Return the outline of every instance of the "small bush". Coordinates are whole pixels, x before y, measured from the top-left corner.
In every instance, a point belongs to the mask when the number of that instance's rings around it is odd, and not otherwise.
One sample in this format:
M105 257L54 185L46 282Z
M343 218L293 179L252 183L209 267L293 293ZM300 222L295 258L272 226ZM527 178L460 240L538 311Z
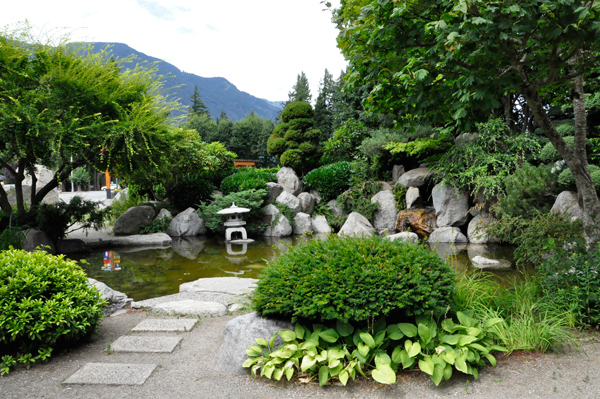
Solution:
M370 220L372 220L374 212L379 209L379 203L371 203L371 198L381 190L381 183L370 181L360 183L356 184L350 189L341 194L337 199L337 202L343 212L349 214L352 212L357 212Z
M316 189L321 195L324 201L326 202L336 198L345 191L352 185L352 168L350 163L345 161L344 161L322 166L313 170L306 175L303 180L308 187Z
M224 195L227 195L232 193L254 189L254 190L267 189L266 183L271 182L276 182L277 180L276 175L277 169L258 169L249 167L247 168L241 168L235 173L224 179L221 184L220 188Z
M53 256L41 251L31 253L20 250L0 251L0 353L5 354L0 364L0 374L7 374L16 363L21 363L28 367L36 361L49 359L54 348L62 344L75 341L94 331L102 316L102 308L104 304L95 288L88 285L85 273L74 261L64 259L63 256Z
M159 219L155 218L151 223L140 230L140 234L147 234L162 233L166 232L170 225L172 219L167 217Z
M210 201L213 192L216 188L210 181L200 176L188 176L174 185L171 191L173 199L173 203L180 212L185 210L190 207L197 208L201 203L205 203Z
M393 186L393 194L397 204L397 208L398 210L402 210L406 209L406 193L408 189L401 184L397 184Z
M337 320L348 322L362 322L390 315L422 315L445 310L449 303L454 287L453 273L440 258L428 249L409 244L401 244L378 237L341 239L334 236L326 240L312 240L293 248L289 252L270 262L259 281L253 297L253 304L259 313L266 316L281 316L318 321Z
M224 228L224 220L217 212L231 206L234 202L239 207L249 208L251 212L244 214L244 219L247 223L245 227L249 234L257 234L265 230L267 226L262 220L262 215L260 211L263 205L267 190L248 190L236 193L232 193L226 196L214 195L213 201L209 204L203 203L197 212L204 221L206 227L213 232L221 232Z
M562 171L558 177L558 183L563 189L571 188L575 187L575 180L570 169L567 168ZM591 179L597 191L600 189L600 167L593 165L588 165Z
M538 158L541 162L548 163L553 163L563 159L558 152L551 142L547 142L542 148L539 154ZM574 137L570 136L571 137L564 137L565 142L573 149L574 143Z

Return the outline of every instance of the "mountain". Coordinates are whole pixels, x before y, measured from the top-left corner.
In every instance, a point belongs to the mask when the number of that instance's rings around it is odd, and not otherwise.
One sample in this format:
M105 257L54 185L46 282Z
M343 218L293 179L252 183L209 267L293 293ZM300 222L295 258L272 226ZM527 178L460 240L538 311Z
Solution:
M135 56L134 63L151 62L159 61L158 66L158 74L171 76L165 79L165 88L175 88L168 91L171 96L178 99L187 109L191 104L190 98L193 93L196 84L203 100L213 118L218 117L223 110L231 120L235 121L245 117L253 110L258 116L275 120L282 107L283 102L273 102L255 97L238 89L226 79L221 77L207 78L179 70L176 66L139 52L125 44L119 43L94 42L90 43L95 51L99 51L110 44L113 57L117 60L131 55Z

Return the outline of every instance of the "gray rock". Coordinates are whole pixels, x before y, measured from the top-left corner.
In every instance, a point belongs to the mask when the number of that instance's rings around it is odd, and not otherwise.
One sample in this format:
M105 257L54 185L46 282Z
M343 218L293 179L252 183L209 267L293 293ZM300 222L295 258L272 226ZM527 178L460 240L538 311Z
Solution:
M398 184L400 184L406 187L421 187L425 185L433 173L426 167L421 167L409 171L401 175L398 180Z
M568 218L572 221L581 220L583 212L578 202L578 197L576 192L568 191L562 191L558 196L551 210L553 212L562 214L566 214Z
M382 181L380 182L381 186L381 189L385 191L393 191L393 187L388 183L384 181Z
M57 254L56 249L54 244L48 237L45 233L39 230L34 229L30 229L26 231L22 246L24 250L29 252L33 252L38 249L42 250L50 254Z
M88 278L88 285L95 287L97 291L101 293L101 298L105 300L109 303L109 308L111 314L114 310L125 307L132 302L132 299L128 298L126 294L115 290L107 286L106 284L91 278Z
M55 172L42 165L35 165L36 187L36 193L40 191L44 187L54 179ZM24 175L24 179L21 184L28 187L28 194L25 193L25 188L23 191L25 202L29 204L32 184L32 176L26 171ZM43 203L51 204L59 202L59 196L58 189L54 188L47 193L42 200Z
M397 183L400 176L404 174L405 173L405 169L403 165L394 165L392 169L392 181L395 183Z
M277 179L278 183L282 186L285 191L295 196L299 194L303 191L303 184L296 174L292 168L286 167L282 167L277 174Z
M180 213L173 218L166 233L171 237L194 236L208 233L207 229L204 225L204 221L200 218L198 213L191 207Z
M302 212L299 212L294 218L295 225L293 228L293 235L303 235L309 232L313 232L312 219L310 215Z
M62 240L58 240L56 247L57 253L61 254L82 253L88 252L91 250L88 244L86 244L83 240L79 239L64 239Z
M338 234L340 236L356 237L361 236L369 236L373 234L375 230L367 219L362 215L356 212L352 212L340 230Z
M383 234L386 230L388 234L394 234L396 230L398 212L395 199L392 191L385 190L381 191L371 198L371 203L379 203L379 209L373 213L373 226L378 234Z
M14 188L8 188L6 191L8 199L9 202L11 206L16 207L17 205L16 193L16 189ZM22 185L22 192L24 200L24 203L29 204L30 204L31 192L31 186L27 185Z
M316 234L325 234L327 235L332 233L332 230L327 221L326 217L322 215L316 215L312 220L312 224L313 232Z
M166 247L171 246L172 242L172 238L168 235L164 233L152 233L154 234L140 235L134 235L122 237L115 237L110 240L110 246L121 247Z
M139 234L142 228L150 224L153 220L156 214L152 206L136 206L130 208L116 220L113 226L113 233L116 235L134 235Z
M474 244L493 243L500 242L496 237L491 236L485 232L486 227L494 220L491 215L487 213L480 213L472 219L468 226L468 230L467 233L469 241Z
M340 208L337 203L337 200L333 199L327 203L330 209L333 216L343 216L344 213Z
M391 235L387 235L389 236L385 237L391 241L402 241L416 243L418 240L418 236L416 233L408 232L402 232L400 233L395 234Z
M165 208L162 208L159 213L156 217L155 220L162 220L169 219L167 220L173 219L173 217L170 211Z
M249 369L241 367L243 363L247 358L246 349L251 345L256 344L255 338L261 338L269 340L275 333L281 330L293 330L293 326L289 321L285 321L273 319L265 319L254 312L249 314L238 317L229 321L224 330L222 343L215 357L214 362L215 367L225 373L231 375L245 375L249 374ZM282 340L278 337L274 345L275 349L282 344Z
M437 221L438 227L445 227L449 226L454 227L458 227L466 224L468 220L469 202L469 198L467 194L463 193L457 193L454 187L440 183L433 188L432 194L433 204L436 211Z
M421 201L420 192L419 188L415 187L409 187L407 191L405 196L406 204L406 209L422 207L421 206Z
M440 258L445 260L452 256L452 257L456 256L468 248L468 244L464 243L454 243L440 242L432 243L428 243L431 250L436 252Z
M128 188L126 188L120 191L114 196L113 201L118 201L127 200L129 196L128 193Z
M511 264L509 261L502 259L499 260L486 258L481 256L474 256L471 260L473 267L480 269L506 270L511 268Z
M316 205L320 204L322 201L322 197L320 193L316 190L315 189L311 189L309 193L313 196Z
M299 199L295 196L286 191L284 191L277 197L276 202L279 203L287 205L289 208L295 212L300 212L301 210L301 204Z
M255 285L258 280L249 278L229 277L215 277L213 278L203 278L190 282L181 284L179 288L179 292L210 293L220 293L234 295L246 295L255 288Z
M312 214L314 210L315 206L315 201L314 197L310 194L305 192L298 194L298 199L300 203L300 212L302 212L308 214Z
M284 190L283 186L281 184L273 182L267 182L268 191L265 204L272 204L276 199Z
M468 239L462 233L459 228L446 226L447 227L441 227L433 231L429 237L428 242L433 243L441 242L442 243L467 243Z
M189 259L193 260L197 259L200 252L204 249L205 245L206 238L202 237L172 237L172 247L173 251L182 256Z
M263 216L263 222L269 225L267 228L261 235L272 237L288 236L292 234L292 227L289 221L274 205L271 204L262 209Z
M227 314L227 308L225 305L215 302L208 302L192 300L179 300L181 301L176 301L161 303L152 308L153 310L170 314L204 315L217 315L221 316Z

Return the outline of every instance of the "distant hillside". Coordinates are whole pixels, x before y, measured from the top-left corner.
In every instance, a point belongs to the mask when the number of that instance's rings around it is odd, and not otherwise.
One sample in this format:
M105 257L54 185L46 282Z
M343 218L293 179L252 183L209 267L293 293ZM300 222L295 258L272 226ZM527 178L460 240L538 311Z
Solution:
M258 115L264 118L275 119L282 106L280 102L273 102L255 97L238 89L226 79L221 77L207 78L184 72L171 64L163 61L158 64L159 74L172 76L165 81L165 88L182 86L169 91L174 98L179 98L181 104L187 107L191 105L190 99L196 84L202 96L202 100L207 106L212 117L217 118L220 114L224 110L228 117L234 121L245 117L253 110ZM112 53L115 59L123 58L132 55L136 56L136 62L152 62L161 61L154 57L148 56L122 43L109 43L97 42L92 44L95 52L111 44Z

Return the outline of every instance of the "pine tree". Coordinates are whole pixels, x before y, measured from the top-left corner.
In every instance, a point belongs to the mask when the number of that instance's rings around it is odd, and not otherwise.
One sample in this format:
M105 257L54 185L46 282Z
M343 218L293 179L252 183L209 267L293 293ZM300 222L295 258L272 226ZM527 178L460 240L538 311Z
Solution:
M304 72L300 72L302 73L297 75L297 81L290 92L288 94L288 100L285 105L286 107L289 103L300 101L305 102L310 104L312 97L309 85L308 80Z
M195 85L194 93L191 97L192 104L189 108L189 114L193 114L198 115L204 114L209 115L208 109L202 100L202 97L198 89L197 85Z
M227 114L222 110L220 115L217 117L216 122L218 123L222 120L227 120L228 118Z
M333 75L325 68L325 73L323 78L320 83L319 94L316 101L314 119L315 123L315 127L319 129L323 133L322 140L326 140L332 135L333 129L333 96L336 89L336 83L333 78Z

